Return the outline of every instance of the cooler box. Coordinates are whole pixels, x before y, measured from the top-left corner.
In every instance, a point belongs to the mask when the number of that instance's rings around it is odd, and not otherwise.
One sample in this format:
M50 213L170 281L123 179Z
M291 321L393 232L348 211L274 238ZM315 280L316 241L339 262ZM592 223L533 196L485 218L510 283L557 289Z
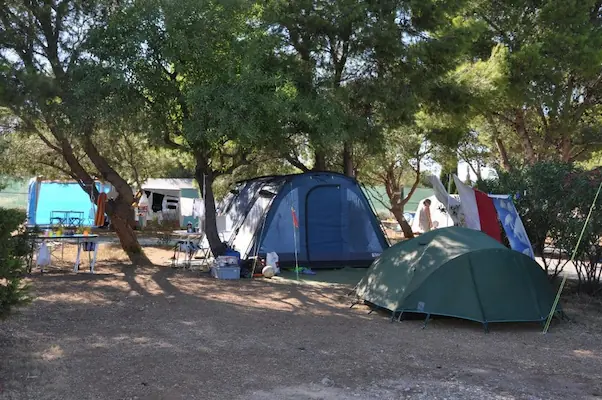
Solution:
M219 279L228 280L240 279L240 267L236 265L220 266L216 265L211 268L211 275L215 278Z

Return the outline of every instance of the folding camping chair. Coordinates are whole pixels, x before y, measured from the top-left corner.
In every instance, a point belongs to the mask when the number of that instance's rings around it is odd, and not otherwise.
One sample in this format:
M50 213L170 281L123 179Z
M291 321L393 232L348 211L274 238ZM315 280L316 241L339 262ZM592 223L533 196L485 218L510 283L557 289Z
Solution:
M208 260L212 250L207 246L203 246L203 242L205 238L205 234L204 234L195 239L190 238L177 240L174 249L174 253L172 259L172 266L177 267L182 264L180 262L180 257L183 256L184 260L184 268L191 268L193 258L194 259L202 259L206 261Z

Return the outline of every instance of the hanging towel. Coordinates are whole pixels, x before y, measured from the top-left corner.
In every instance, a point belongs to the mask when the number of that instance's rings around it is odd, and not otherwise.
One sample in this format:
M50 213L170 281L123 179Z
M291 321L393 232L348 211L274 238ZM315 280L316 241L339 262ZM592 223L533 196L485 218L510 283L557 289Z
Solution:
M460 205L464 213L467 228L469 228L482 231L501 243L501 232L498 220L498 215L493 200L486 194L470 187L461 182L457 176L453 175L454 180L460 196Z
M95 218L94 222L94 226L100 227L105 225L105 207L107 199L108 198L106 193L101 193L98 198L97 203L97 209Z
M50 259L50 253L48 248L45 242L43 242L39 250L39 251L37 259L37 265L40 266L46 266L50 265L51 260Z

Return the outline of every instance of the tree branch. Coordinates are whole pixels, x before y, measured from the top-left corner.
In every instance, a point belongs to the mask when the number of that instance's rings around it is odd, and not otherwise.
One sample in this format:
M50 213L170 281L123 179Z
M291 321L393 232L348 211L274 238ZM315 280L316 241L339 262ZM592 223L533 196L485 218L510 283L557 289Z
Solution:
M62 150L57 146L51 143L40 131L35 128L34 127L36 135L43 141L45 145L51 149L59 154L62 154Z
M229 175L233 173L236 169L244 165L250 165L252 160L249 159L249 153L244 153L240 152L239 160L235 161L234 160L233 156L232 158L232 162L230 166L223 171L223 174Z
M402 204L405 208L405 206L410 199L414 194L420 182L421 172L420 164L420 160L418 160L417 164L417 168L414 169L416 173L416 177L408 194L402 201Z
M509 45L513 42L512 41L503 29L502 29L495 23L490 19L483 14L481 13L482 14L477 14L477 16L483 19L489 26L495 30L498 35L503 38L506 42L505 44Z
M310 168L309 168L304 164L295 156L290 154L286 154L285 157L286 161L290 163L292 166L297 168L304 172L310 172Z
M492 111L491 114L497 117L502 120L508 124L513 125L515 125L516 122L510 118L505 115L501 113L496 111Z
M66 176L76 180L79 181L79 178L71 171L63 167L62 167L50 162L41 161L37 161L39 164L47 166L57 170L58 171L62 173Z
M574 154L570 156L570 157L569 161L572 162L576 161L578 158L588 150L588 146L585 146L582 148Z
M547 118L545 115L543 108L539 105L536 109L538 115L542 123L544 130L546 141L550 140L549 130L549 126Z

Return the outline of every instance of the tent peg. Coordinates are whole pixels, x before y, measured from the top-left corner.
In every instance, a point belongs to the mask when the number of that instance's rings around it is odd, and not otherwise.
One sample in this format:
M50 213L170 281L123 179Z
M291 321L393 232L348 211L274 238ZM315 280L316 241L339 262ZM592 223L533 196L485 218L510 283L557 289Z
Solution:
M427 314L427 315L424 322L422 329L425 329L426 328L428 323L430 319L430 314Z
M403 317L404 312L403 309L400 313L398 318L397 321L400 322L402 321L402 317Z

